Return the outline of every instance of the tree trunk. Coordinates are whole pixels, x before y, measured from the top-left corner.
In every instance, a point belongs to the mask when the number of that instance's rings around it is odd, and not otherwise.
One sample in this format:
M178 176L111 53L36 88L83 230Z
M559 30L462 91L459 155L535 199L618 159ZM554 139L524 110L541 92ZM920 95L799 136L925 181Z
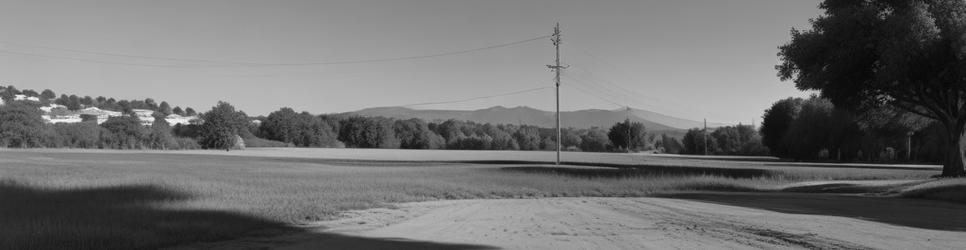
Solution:
M964 148L961 142L961 140L965 127L953 125L954 126L947 126L947 151L945 156L945 160L941 176L946 177L957 177L966 175L966 170L964 170L964 160Z

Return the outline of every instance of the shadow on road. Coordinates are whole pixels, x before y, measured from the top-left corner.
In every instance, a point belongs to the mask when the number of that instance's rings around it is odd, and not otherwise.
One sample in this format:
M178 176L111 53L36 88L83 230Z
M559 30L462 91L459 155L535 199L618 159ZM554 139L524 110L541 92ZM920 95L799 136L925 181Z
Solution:
M939 201L881 197L869 197L849 195L793 193L732 193L715 192L711 193L686 193L663 195L661 197L702 201L720 204L768 210L785 213L838 216L885 223L894 225L937 230L966 232L966 205Z
M62 189L39 188L0 179L0 249L153 249L202 242L212 242L247 237L262 237L297 233L310 234L312 239L324 239L326 248L339 249L485 249L492 248L485 246L412 241L401 239L378 239L310 232L281 223L242 214L220 211L161 208L166 204L191 199L191 194L159 186L145 185L124 185L101 187ZM283 245L287 242L274 242Z

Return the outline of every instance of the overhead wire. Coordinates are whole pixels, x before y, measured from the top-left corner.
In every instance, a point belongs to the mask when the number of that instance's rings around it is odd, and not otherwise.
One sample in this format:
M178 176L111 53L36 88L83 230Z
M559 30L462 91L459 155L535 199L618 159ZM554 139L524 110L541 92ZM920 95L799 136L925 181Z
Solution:
M653 107L662 106L669 106L665 108L659 108L656 110L662 110L677 109L688 112L709 114L714 113L707 110L699 109L693 105L689 105L673 99L662 98L661 96L642 93L625 87L606 78L598 76L594 71L589 68L582 67L581 65L571 65L573 69L577 71L585 77L593 79L592 82L599 82L613 87L617 89L616 93L619 93L636 103L647 105L643 100L655 100L659 102L654 105L648 105ZM589 60L586 60L587 63L608 69L620 75L624 76L625 80L636 82L645 82L642 81L599 56L581 48L579 44L572 46L572 50L587 56ZM663 105L655 105L657 104L665 104ZM642 99L640 97L646 97Z
M607 97L602 96L597 93L591 93L594 92L586 89L585 90L585 86L578 84L561 84L562 86L571 87L572 87L577 90L584 93L608 103L623 108L623 107L627 107L627 105L618 103L614 101ZM576 81L576 79L570 78L572 80Z
M562 76L571 80L575 82L583 85L589 89L602 94L606 95L610 98L624 102L630 101L634 100L630 96L625 94L618 91L614 91L600 84L596 83L596 80L586 78L568 71L567 73Z
M607 88L600 84L594 83L597 81L590 79L585 79L576 75L571 74L567 74L563 77L573 81L578 86L585 88L585 92L594 92L602 95L609 100L616 101L625 103L618 106L625 107L636 106L640 108L661 110L657 106L642 102L638 99L624 93L617 91L612 91L611 89Z
M0 52L6 53L66 60L80 61L84 62L106 64L149 67L174 68L226 68L251 67L306 66L335 65L388 62L414 60L459 55L513 46L538 40L549 38L550 34L536 37L505 43L475 48L421 55L367 59L326 61L322 62L300 62L278 63L236 62L229 62L227 64L213 65L187 65L165 64L152 64L119 62L91 59L76 57L52 55L37 53L22 52L6 50L0 50ZM78 53L84 53L96 55L159 60L191 62L219 62L224 63L228 61L163 57L122 54L118 53L95 51L90 51L40 46L34 46L42 49L68 51Z
M401 107L425 106L432 105L459 103L491 98L507 96L520 94L532 92L540 90L552 88L551 86L545 86L541 87L521 90L505 93L493 95L483 96L474 97L456 100L446 101L432 102L416 103L404 105L401 105Z
M74 53L116 57L143 59L154 60L169 61L192 62L227 64L257 64L250 62L240 62L216 60L205 59L185 58L165 57L140 55L126 54L110 52L89 50L83 50L67 48L63 48L39 45L5 41L0 41L0 44L13 45L19 47L29 47L47 50L69 52Z
M572 69L576 70L581 74L597 83L610 86L617 90L615 92L631 98L636 101L640 101L640 97L644 97L648 99L656 100L660 102L669 103L673 101L662 98L655 96L642 93L622 86L612 81L602 77L600 77L596 74L588 69L585 69L579 65L572 65Z
M108 61L75 57L50 55L34 53L14 51L4 50L0 50L0 53L12 54L17 55L36 57L54 59L66 60L100 64L116 65L131 66L146 67L169 68L181 68L175 65L157 64L133 63Z

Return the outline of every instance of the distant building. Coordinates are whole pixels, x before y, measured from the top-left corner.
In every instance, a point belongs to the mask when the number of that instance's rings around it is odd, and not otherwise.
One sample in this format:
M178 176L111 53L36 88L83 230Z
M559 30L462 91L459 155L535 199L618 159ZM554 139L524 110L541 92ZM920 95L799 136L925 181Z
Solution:
M194 124L193 122L198 119L196 116L181 116L176 114L172 114L165 117L165 121L166 121L172 126L176 125L177 124L185 125Z
M156 112L155 111L146 109L132 109L133 112L140 121L142 125L148 126L152 125L155 119L152 115Z
M53 109L58 108L66 109L66 106L57 104L50 104L50 105L42 107L40 107L41 110L46 113L50 113Z
M14 96L14 100L21 101L21 100L25 100L39 102L40 100L38 97L28 96L22 94L18 94Z
M121 116L123 114L120 112L106 110L102 110L98 108L94 107L90 107L78 111L77 114L78 116L83 115L92 115L97 117L97 123L100 124L104 122L111 117Z
M75 123L82 122L82 115L96 116L97 124L101 124L111 117L116 117L126 115L120 112L100 109L96 107L89 107L81 110L73 111L67 110L66 106L55 104L51 104L40 108L45 114L41 117L48 123ZM201 123L197 116L182 116L175 114L171 114L164 118L172 126L177 124L188 125ZM152 116L156 111L145 109L133 109L134 114L144 126L151 126L156 119Z

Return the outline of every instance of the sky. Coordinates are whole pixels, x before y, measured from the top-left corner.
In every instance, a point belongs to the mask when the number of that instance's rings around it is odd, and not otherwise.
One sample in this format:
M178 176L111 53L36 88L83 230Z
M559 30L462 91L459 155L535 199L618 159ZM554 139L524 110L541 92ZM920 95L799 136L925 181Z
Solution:
M364 108L468 100L464 102L407 106L419 109L477 109L500 105L507 107L526 106L546 110L555 109L553 73L546 67L554 61L554 48L548 37L558 21L562 30L561 63L570 67L562 71L560 110L639 108L686 119L730 123L760 121L761 113L775 101L790 96L808 96L776 76L777 47L789 41L791 28L807 28L809 19L819 16L818 0L668 0L660 1L462 0L353 0L349 1L243 0L88 0L84 1L0 0L0 85L14 85L20 89L51 89L58 93L134 99L151 98L204 112L222 99L251 115L264 115L283 107L314 113L348 112ZM444 56L421 57L469 50L475 51ZM412 60L377 60L415 56Z

